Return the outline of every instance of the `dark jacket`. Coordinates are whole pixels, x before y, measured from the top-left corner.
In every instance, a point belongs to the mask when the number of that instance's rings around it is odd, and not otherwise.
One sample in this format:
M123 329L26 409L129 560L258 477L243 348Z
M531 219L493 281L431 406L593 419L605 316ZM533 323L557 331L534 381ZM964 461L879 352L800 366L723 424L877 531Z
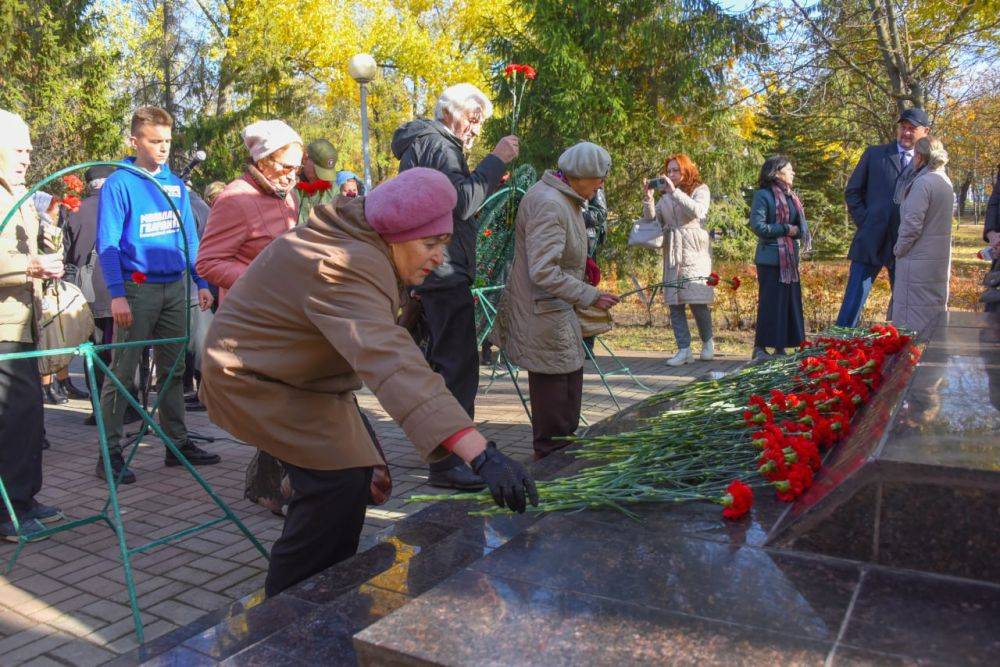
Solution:
M67 214L65 229L66 262L80 268L86 265L91 254L95 250L99 196L99 191L96 191L82 201L78 210ZM102 266L95 253L91 261L94 265L93 282L95 301L89 305L95 318L111 317L110 303L111 297L106 286Z
M990 231L1000 232L1000 171L999 169L997 175L991 195L988 201L984 224L984 230L983 237L984 241L989 242L987 235Z
M758 189L754 194L749 219L749 225L758 238L754 262L759 265L779 266L779 259L777 239L788 235L789 225L776 223L775 201L773 191L766 189ZM796 263L799 259L799 241L803 232L798 209L789 195L787 201L790 213L790 224L800 227L798 236L793 237Z
M400 161L399 172L415 167L433 168L447 175L458 192L458 200L453 212L454 226L453 238L448 248L450 261L455 273L443 278L435 274L429 275L421 289L451 286L464 282L471 284L475 278L476 264L476 244L478 236L477 212L488 197L497 190L506 167L502 160L491 154L487 155L471 173L468 167L461 142L441 122L418 119L405 124L395 131L391 145L392 152Z
M902 171L897 142L893 141L887 144L867 147L849 179L845 189L845 200L852 219L857 228L848 253L848 259L875 266L890 266L893 261L893 250L899 225L899 203L895 201L896 185Z

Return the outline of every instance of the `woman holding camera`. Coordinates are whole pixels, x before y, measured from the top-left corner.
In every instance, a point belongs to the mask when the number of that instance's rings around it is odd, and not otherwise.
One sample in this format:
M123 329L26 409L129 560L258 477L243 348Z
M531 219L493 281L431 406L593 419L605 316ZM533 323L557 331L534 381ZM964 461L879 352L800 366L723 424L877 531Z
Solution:
M792 189L794 169L789 158L781 154L767 158L761 169L757 190L754 195L748 223L758 238L755 259L759 288L757 321L753 355L753 360L761 360L769 356L766 347L774 348L775 354L782 355L785 347L798 347L805 338L799 268L801 242L803 252L809 252L811 244L808 227L800 200Z
M688 280L682 287L665 287L663 293L665 303L669 306L671 322L678 348L678 353L667 362L670 366L679 366L694 361L690 346L691 338L684 306L689 306L694 316L702 343L700 359L711 360L714 356L711 314L709 306L714 300L714 289L704 281L712 270L710 238L705 226L710 203L710 190L701 180L699 170L687 155L681 153L668 157L659 178L645 181L643 215L646 219L657 219L663 230L663 279L664 283ZM655 192L660 192L659 201L655 201Z

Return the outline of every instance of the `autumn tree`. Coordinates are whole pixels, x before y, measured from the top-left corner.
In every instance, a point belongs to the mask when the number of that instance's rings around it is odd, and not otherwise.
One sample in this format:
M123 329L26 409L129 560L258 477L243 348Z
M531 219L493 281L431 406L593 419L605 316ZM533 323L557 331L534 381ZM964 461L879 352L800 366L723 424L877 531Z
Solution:
M124 99L113 92L112 82L115 76L114 55L98 40L103 18L94 11L90 0L36 0L30 3L20 2L4 3L0 15L0 26L5 36L0 47L0 107L20 113L32 129L34 149L32 174L36 177L73 163L115 156L121 147L121 118L124 114Z
M494 49L500 60L532 64L539 73L523 106L521 158L541 169L553 167L560 152L577 141L590 140L609 149L614 162L606 187L609 204L625 223L640 214L642 179L659 173L668 154L685 151L694 158L713 191L713 223L736 229L746 226L740 191L752 183L757 156L750 145L745 109L735 106L732 91L738 86L735 67L739 58L762 42L760 34L749 22L724 12L716 3L706 1L614 0L599 3L588 0L534 0L530 5L531 15L523 37L502 31L495 36ZM624 259L627 224L617 224L611 238L615 254ZM501 77L494 78L501 113L509 97ZM508 131L502 114L489 128L493 138Z

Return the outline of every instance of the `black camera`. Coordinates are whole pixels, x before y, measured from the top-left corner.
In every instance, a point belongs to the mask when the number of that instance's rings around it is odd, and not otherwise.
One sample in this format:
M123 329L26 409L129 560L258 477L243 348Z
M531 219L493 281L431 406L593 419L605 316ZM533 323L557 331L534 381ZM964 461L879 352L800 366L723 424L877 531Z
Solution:
M657 190L662 189L665 185L666 179L658 177L647 180L647 189L652 190Z

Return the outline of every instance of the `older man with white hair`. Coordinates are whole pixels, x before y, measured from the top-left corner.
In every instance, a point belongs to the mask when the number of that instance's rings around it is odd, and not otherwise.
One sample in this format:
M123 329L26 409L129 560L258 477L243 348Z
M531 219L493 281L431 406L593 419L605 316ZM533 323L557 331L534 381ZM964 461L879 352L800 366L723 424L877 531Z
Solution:
M0 361L0 473L24 537L31 538L44 529L41 523L60 520L63 516L58 509L40 504L34 498L42 486L42 450L44 431L44 418L38 364L35 358ZM37 318L40 313L41 280L59 278L64 274L61 254L45 254L39 247L39 220L30 200L15 211L0 233L0 355L34 351L37 340ZM7 216L23 193L32 146L28 127L19 115L0 109L0 221ZM17 542L17 532L4 504L0 502L0 538Z
M497 190L507 165L518 156L519 148L518 137L504 136L474 170L470 171L464 154L480 134L483 122L492 115L493 107L488 98L473 84L461 83L445 89L435 105L433 120L418 119L404 124L393 135L391 150L400 161L400 172L415 167L426 167L445 173L459 193L453 213L454 233L448 248L449 261L445 268L428 277L417 293L422 306L422 321L428 337L426 356L432 368L442 375L448 388L470 416L474 418L474 404L479 382L478 354L476 342L475 308L471 292L476 270L477 212L487 198ZM457 457L453 456L431 465L429 482L434 486L472 490L484 488L482 480Z

